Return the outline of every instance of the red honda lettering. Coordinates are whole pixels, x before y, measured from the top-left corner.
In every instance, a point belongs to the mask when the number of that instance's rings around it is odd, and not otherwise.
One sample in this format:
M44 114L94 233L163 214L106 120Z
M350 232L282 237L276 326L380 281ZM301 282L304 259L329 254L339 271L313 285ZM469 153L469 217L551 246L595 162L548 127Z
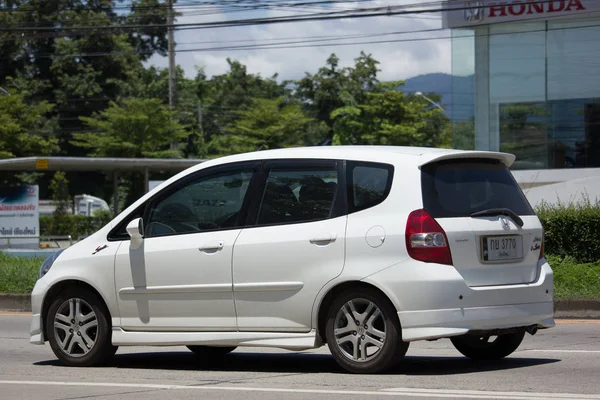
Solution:
M500 3L496 4L490 4L489 9L489 16L490 18L497 17L505 17L507 16L506 9L506 3Z
M544 4L542 3L529 3L528 5L528 9L527 14L543 14L544 12Z
M548 7L547 12L559 12L564 10L565 6L565 0L559 0L557 6L556 1L552 1L548 3Z
M527 8L525 4L523 4L519 1L518 1L513 2L509 7L509 13L514 16L519 16L524 14Z
M570 0L568 4L565 9L565 11L570 11L572 7L575 7L575 10L585 10L585 8L582 4L580 0Z

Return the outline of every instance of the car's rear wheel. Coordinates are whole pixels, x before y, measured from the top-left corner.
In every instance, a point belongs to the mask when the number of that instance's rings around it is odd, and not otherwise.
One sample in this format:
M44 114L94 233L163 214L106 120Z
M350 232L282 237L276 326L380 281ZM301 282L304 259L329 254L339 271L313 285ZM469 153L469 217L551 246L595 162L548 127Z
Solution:
M92 366L100 364L113 355L118 348L111 343L111 335L110 318L101 300L93 293L84 289L77 288L68 290L52 301L45 321L47 329L48 340L53 351L57 358L67 365L72 366Z
M332 303L328 315L325 332L328 346L336 362L343 368L352 373L375 373L383 371L400 361L404 356L410 344L401 340L401 330L395 309L386 297L374 290L366 288L358 288L341 293Z
M520 331L512 333L495 336L486 336L482 337L472 336L460 336L451 338L453 345L459 352L465 356L475 360L497 360L506 357L514 352L519 346L523 340L526 331Z
M238 347L234 346L230 346L222 347L212 346L192 345L187 346L187 348L199 356L204 357L219 357L229 353L233 351Z

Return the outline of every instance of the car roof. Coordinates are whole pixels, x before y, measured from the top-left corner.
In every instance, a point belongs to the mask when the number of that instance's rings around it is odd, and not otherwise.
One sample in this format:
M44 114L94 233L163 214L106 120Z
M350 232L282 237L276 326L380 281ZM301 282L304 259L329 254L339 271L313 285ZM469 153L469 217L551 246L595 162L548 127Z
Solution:
M235 162L271 159L318 159L322 158L331 159L346 159L360 161L394 162L399 160L400 155L406 161L408 157L413 159L416 165L421 166L434 161L443 159L480 157L497 159L510 166L514 160L514 156L510 154L497 152L460 150L456 149L402 146L358 145L346 145L344 146L324 146L302 147L266 150L244 153L216 158L193 167L189 172L220 164Z

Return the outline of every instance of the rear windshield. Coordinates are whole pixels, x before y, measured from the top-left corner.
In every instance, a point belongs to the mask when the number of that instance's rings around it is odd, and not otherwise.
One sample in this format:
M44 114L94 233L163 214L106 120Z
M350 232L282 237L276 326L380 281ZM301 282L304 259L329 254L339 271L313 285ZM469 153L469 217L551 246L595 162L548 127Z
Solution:
M424 208L435 218L467 217L476 212L494 208L507 208L519 215L534 215L533 211L520 188L507 167L499 161L493 160L471 159L473 160L451 160L430 164L423 167L422 172L422 191Z

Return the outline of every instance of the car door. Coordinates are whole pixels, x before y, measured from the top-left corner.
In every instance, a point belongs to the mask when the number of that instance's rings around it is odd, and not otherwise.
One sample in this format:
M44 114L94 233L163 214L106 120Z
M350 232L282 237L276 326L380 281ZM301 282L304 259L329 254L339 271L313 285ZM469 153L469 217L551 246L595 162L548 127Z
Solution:
M312 306L318 293L327 282L342 273L344 262L346 217L345 212L345 194L340 163L332 161L299 161L272 161L265 163L260 186L255 197L247 226L240 234L234 248L233 261L234 295L237 314L237 323L239 331L274 331L305 332L310 330Z
M144 209L144 237L139 247L131 246L126 242L121 244L115 259L115 281L122 327L131 330L156 330L169 331L192 330L229 331L237 329L233 298L231 261L234 244L241 231L241 226L246 216L248 187L260 163L247 163L201 172L167 188L150 200Z

